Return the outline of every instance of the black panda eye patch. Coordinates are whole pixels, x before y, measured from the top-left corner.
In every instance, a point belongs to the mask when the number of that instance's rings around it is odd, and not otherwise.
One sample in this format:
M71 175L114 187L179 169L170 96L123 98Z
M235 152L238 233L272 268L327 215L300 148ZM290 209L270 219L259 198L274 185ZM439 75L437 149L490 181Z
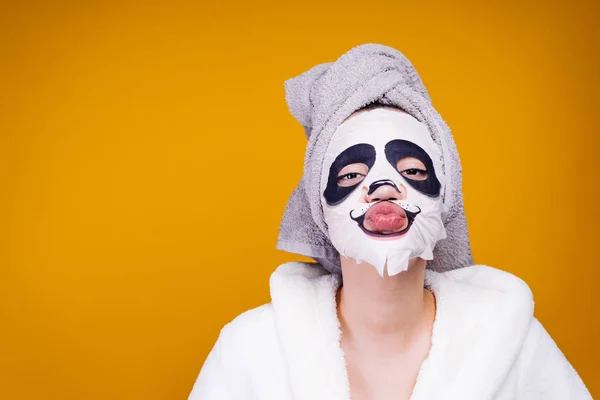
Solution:
M395 169L399 161L404 158L413 157L419 160L425 165L427 172L427 178L422 180L416 180L412 179L408 176L403 176L407 183L415 189L424 194L430 197L437 197L440 193L441 184L436 176L432 161L429 155L419 146L409 141L397 139L387 143L385 147L385 154L388 161Z
M350 186L338 186L338 175L343 168L350 164L361 163L365 164L369 169L375 164L376 154L375 148L371 145L362 143L351 146L338 155L330 167L327 184L323 195L328 205L333 206L340 203L358 187L360 182Z

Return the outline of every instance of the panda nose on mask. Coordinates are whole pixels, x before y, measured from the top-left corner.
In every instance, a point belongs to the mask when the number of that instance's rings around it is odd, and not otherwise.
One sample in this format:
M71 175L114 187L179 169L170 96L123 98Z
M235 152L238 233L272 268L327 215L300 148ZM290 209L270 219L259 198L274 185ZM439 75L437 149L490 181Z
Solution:
M392 180L386 179L382 179L374 182L369 186L366 199L368 203L379 201L388 200L406 200L406 188L401 184L399 188Z

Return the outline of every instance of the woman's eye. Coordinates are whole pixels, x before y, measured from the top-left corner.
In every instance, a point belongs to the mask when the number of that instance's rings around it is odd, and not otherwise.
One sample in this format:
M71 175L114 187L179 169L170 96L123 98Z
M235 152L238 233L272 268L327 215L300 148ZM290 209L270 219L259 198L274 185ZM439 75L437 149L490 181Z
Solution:
M337 182L338 186L345 187L353 186L359 183L363 180L365 176L362 174L352 172L354 173L347 173L343 175L337 177Z
M366 176L369 170L369 168L366 164L362 163L354 163L347 165L340 171L337 177L337 185L340 187L349 187L354 186L360 183Z
M411 180L424 180L428 178L427 169L425 165L422 161L417 158L413 157L406 157L399 160L398 161L396 166L401 175Z
M414 168L410 168L402 171L401 172L402 175L408 177L409 179L416 180L425 180L427 177L427 171L422 169Z

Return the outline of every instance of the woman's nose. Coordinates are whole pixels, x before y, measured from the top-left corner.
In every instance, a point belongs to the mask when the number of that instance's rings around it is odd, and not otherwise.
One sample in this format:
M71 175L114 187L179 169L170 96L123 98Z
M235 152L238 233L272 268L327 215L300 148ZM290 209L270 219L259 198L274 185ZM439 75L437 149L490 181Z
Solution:
M387 200L406 200L406 190L404 185L400 185L397 191L396 187L389 184L385 184L380 186L375 190L371 193L367 195L367 203L378 201Z

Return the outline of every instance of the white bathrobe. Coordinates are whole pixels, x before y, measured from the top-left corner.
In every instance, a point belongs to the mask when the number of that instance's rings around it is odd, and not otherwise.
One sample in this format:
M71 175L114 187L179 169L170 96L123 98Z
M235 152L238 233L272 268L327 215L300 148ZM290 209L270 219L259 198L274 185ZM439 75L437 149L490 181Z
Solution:
M591 399L591 395L578 375L534 315L532 294L526 283L509 273L486 266L477 265L445 273L426 272L426 284L435 293L437 308L430 353L421 366L411 400L459 400L513 399L568 400ZM340 346L340 328L336 310L335 293L340 284L339 276L329 274L316 264L294 262L281 265L271 276L271 303L246 311L224 327L214 347L207 358L190 395L189 400L259 399L264 400L350 400L350 392L343 351Z

